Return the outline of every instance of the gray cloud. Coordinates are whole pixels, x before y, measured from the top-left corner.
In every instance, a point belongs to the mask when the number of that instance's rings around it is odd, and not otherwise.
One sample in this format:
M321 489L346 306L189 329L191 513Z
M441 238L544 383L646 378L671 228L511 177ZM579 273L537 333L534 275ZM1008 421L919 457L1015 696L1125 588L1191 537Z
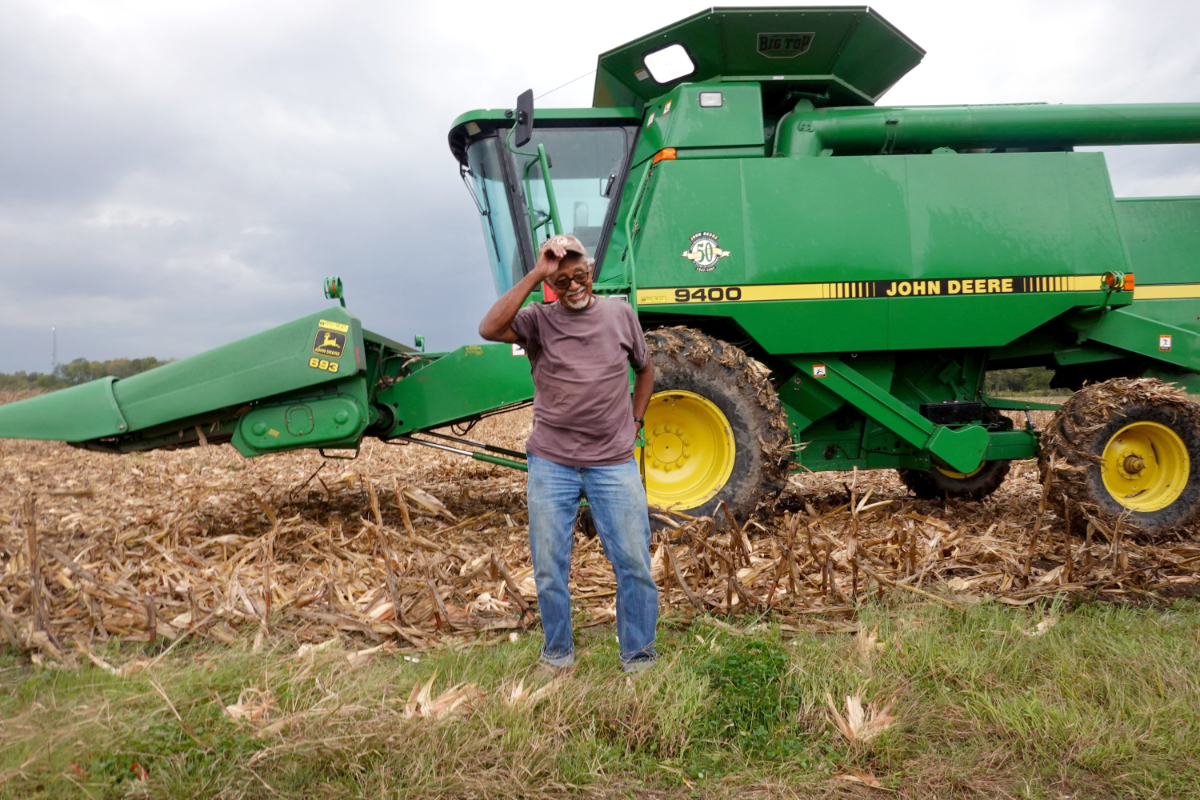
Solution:
M475 340L475 324L494 297L478 217L445 144L453 117L475 107L505 107L525 87L543 93L594 68L597 53L699 10L694 2L610 2L601 10L543 2L471 5L368 2L42 3L12 0L0 6L0 332L0 371L49 368L51 325L59 328L59 359L152 355L182 357L322 308L321 279L337 273L346 281L349 306L369 327L403 341L420 332L439 350ZM1199 100L1200 55L1191 40L1198 12L1184 3L1012 2L1003 6L897 1L878 10L930 52L925 62L883 99L894 104L981 102L1158 102ZM1200 154L1195 146L1110 150L1114 184L1121 194L1200 194ZM591 96L590 76L539 101L542 106L587 106Z

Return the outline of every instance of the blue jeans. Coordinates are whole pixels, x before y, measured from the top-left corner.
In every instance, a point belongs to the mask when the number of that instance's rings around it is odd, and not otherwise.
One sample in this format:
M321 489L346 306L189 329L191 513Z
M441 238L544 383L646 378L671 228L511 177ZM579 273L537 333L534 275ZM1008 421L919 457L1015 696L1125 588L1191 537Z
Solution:
M542 659L553 666L564 667L574 663L570 596L568 584L575 523L580 499L586 496L605 553L613 566L617 585L616 599L617 629L622 665L626 667L632 662L653 660L658 598L657 588L651 576L650 533L647 502L636 462L597 467L568 467L529 453L527 494L530 544L540 613L545 637Z

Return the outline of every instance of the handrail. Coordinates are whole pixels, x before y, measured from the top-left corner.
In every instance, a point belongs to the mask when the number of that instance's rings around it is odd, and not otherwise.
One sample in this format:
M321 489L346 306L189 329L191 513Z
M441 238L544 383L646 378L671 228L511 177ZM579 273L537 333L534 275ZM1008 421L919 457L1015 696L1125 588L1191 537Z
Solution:
M550 171L549 160L544 145L539 143L536 154L518 150L511 145L511 138L517 126L513 125L505 139L505 146L512 154L535 158L540 167L547 194L549 209L549 219L540 223L536 223L533 217L533 211L529 188L528 173L534 161L528 163L524 171L526 202L531 224L531 232L534 236L536 247L536 230L548 221L554 229L554 235L561 235L564 230L558 208Z
M639 190L628 215L624 222L624 230L626 237L626 250L628 257L628 266L626 272L629 285L629 301L635 310L637 306L636 295L636 275L633 234L631 225L640 210L643 197L653 165L648 159L638 183Z
M550 171L549 162L544 145L539 143L537 147L538 153L538 159L543 175L549 208L550 220L554 228L554 235L561 235L564 231L560 216Z

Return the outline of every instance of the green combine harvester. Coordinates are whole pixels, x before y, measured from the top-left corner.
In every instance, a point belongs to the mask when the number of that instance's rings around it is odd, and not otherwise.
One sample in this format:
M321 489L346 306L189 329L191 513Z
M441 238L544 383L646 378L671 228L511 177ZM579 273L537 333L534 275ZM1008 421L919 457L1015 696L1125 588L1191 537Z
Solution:
M595 254L595 292L634 305L650 344L658 379L646 422L645 475L652 504L694 515L712 514L721 499L743 518L774 500L792 470L895 469L918 496L981 498L999 487L1013 460L1038 458L1052 477L1049 499L1072 523L1129 524L1147 533L1195 529L1200 518L1200 409L1185 394L1200 391L1200 198L1114 200L1104 156L1078 146L1200 142L1200 104L883 107L875 102L922 59L925 52L871 9L839 8L711 9L600 55L591 108L538 110L526 92L513 110L471 110L452 123L448 143L479 209L497 292L503 292L533 266L539 242L556 233L573 233ZM228 441L247 457L298 449L354 450L364 437L440 448L520 469L525 455L465 438L477 420L531 402L529 361L517 346L475 343L447 353L424 353L363 328L342 302L322 312L131 378L103 380L0 407L0 436L58 440L114 454ZM988 397L988 371L1034 366L1054 370L1054 385L1076 391L1043 432L1000 413L1055 407ZM328 280L326 297L341 299L341 281Z

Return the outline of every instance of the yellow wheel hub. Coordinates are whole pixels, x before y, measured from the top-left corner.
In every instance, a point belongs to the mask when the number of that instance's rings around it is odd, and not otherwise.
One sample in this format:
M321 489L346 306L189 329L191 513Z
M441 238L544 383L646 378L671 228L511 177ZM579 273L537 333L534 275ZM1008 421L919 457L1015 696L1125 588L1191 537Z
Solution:
M681 509L695 508L715 496L728 480L733 468L736 450L733 435L727 418L715 404L700 395L685 391L668 391L654 394L645 415L645 452L638 451L639 464L644 455L648 499L650 504Z
M1102 476L1105 487L1112 497L1127 508L1140 512L1151 512L1163 509L1179 498L1186 486L1191 469L1190 460L1186 445L1180 436L1167 426L1155 422L1143 421L1133 423L1121 429L1108 442L1102 455Z
M935 466L938 472L947 477L958 480L963 480L974 476L982 472L987 462L983 462L976 469L968 473L963 473Z

